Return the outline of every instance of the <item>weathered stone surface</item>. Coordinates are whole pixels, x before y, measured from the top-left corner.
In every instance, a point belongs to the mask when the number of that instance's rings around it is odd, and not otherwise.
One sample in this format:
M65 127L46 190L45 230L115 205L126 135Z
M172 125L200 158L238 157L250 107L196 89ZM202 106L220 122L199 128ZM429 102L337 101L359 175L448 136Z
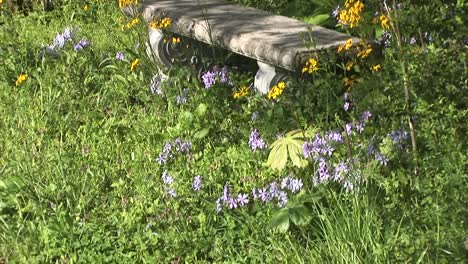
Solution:
M350 36L335 31L312 25L290 18L276 15L260 10L229 3L222 0L148 0L140 2L139 11L148 23L158 18L167 17L173 18L169 30L206 43L217 45L247 57L271 64L293 71L300 69L308 57L311 51L334 48L345 43ZM316 47L308 49L305 44L305 40L309 40L312 35ZM355 43L360 40L354 39Z

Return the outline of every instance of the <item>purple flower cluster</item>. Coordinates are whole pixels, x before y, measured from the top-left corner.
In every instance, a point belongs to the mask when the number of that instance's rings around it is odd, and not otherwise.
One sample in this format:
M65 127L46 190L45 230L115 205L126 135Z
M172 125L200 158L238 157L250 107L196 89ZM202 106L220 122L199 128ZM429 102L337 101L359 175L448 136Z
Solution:
M317 185L331 181L333 181L341 184L346 190L351 191L354 189L354 182L359 181L359 174L355 172L354 175L348 163L340 162L334 167L330 164L323 158L318 161L319 163L318 169L316 171L313 180L314 185Z
M74 49L75 51L79 51L83 50L83 49L91 44L91 42L89 40L83 39L78 42L78 43L74 45Z
M292 193L296 193L300 191L303 187L303 183L301 179L294 178L291 176L287 176L281 180L280 186L276 181L269 183L266 187L260 188L254 188L252 191L252 196L254 201L260 201L266 203L275 201L279 207L283 207L287 204L288 200L288 195L287 191ZM250 202L250 198L248 194L240 193L236 195L231 195L229 189L228 183L226 183L223 189L223 195L216 200L216 209L217 213L221 212L224 207L231 209L233 209L246 206Z
M374 157L381 165L386 166L388 163L388 158L379 151L373 143L371 143L367 148L367 154Z
M163 80L161 76L161 75L158 74L152 77L150 84L150 93L155 94L157 94L161 96L163 95L163 91L161 87L162 82Z
M177 196L177 194L173 187L172 186L174 182L174 180L172 176L171 177L167 171L164 171L162 174L161 178L163 182L163 186L164 188L167 192L169 196L173 198Z
M166 142L164 146L162 151L156 159L157 162L162 165L166 163L166 162L174 157L174 154L184 154L189 152L191 148L191 143L188 141L183 140L179 138L178 138L173 142Z
M331 144L331 140L328 140L321 135L320 134L316 134L315 138L311 141L307 142L304 142L303 147L303 154L305 158L307 158L311 157L315 160L319 160L323 157L332 155L335 149L334 148ZM333 134L329 133L329 138L331 138L336 137L338 140L338 136L337 136L334 131Z
M215 66L210 70L204 73L201 78L204 85L206 89L210 88L219 80L220 83L225 84L229 84L230 82L229 77L229 73L227 67L225 66L220 69L219 68Z
M47 47L47 51L50 53L54 53L63 48L64 47L66 42L68 41L72 41L73 35L73 34L72 30L68 27L66 27L62 33L56 35L52 43L48 46Z
M185 88L182 90L182 94L177 96L176 99L176 103L179 104L187 104L188 98L188 90L189 89Z
M408 140L409 136L408 132L403 129L398 129L400 130L396 130L392 131L388 134L387 135L392 141L394 145L394 146L398 146L400 149L404 149L405 145L405 142Z
M200 191L201 189L201 183L202 181L201 176L197 175L196 177L195 175L192 185L192 189L196 191Z
M265 142L260 136L258 129L254 128L256 129L252 130L248 143L252 150L255 151L258 149L262 150L267 148L267 144Z
M228 182L226 183L223 189L223 195L219 198L217 199L216 204L216 209L217 213L221 212L224 206L230 209L234 209L240 207L246 206L249 202L249 195L240 193L236 195L230 195Z

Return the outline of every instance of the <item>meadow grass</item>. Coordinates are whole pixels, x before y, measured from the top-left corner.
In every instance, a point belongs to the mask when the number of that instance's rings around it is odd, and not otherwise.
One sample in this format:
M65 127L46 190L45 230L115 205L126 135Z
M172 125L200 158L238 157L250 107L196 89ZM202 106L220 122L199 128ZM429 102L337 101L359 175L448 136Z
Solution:
M421 151L419 173L415 177L409 150L388 152L391 166L383 167L370 157L358 162L363 176L363 184L352 192L335 183L314 185L314 171L320 166L312 160L307 168L298 168L288 163L286 170L278 171L265 166L270 150L252 150L249 141L255 127L269 146L282 133L299 128L309 132L326 131L342 126L349 117L343 114L341 92L336 86L343 81L333 73L324 73L323 80L291 79L283 99L276 104L251 90L248 99L234 100L233 91L252 82L252 74L232 71L235 88L219 85L207 90L189 66L170 69L169 80L162 85L163 96L151 92L151 79L158 69L145 55L146 26L141 23L131 28L119 29L129 21L121 16L114 1L89 1L87 11L81 2L65 2L60 9L45 13L37 11L25 16L18 14L8 16L5 8L0 19L0 162L0 262L9 263L355 263L453 263L466 261L466 250L462 247L466 235L466 193L466 157L463 151L461 120L466 116L466 109L448 95L439 97L440 103L425 104L426 97L420 98L421 128L433 128L420 136L427 142ZM361 111L372 105L376 110L374 124L369 121L362 136L356 134L356 142L339 150L342 159L351 147L359 159L366 152L362 146L375 134L383 135L382 152L391 145L385 133L403 120L400 110L384 108L392 98L377 94L379 77L371 77L358 94L363 93ZM302 179L301 191L281 189L290 199L280 210L280 196L276 194L263 201L252 193L252 189L272 189L272 183L280 184L286 176ZM68 26L75 36L54 53L46 49ZM458 76L447 73L439 86L456 84ZM242 194L248 195L248 205L230 204ZM80 39L90 41L90 45L77 50L75 46ZM200 190L194 189L197 174L202 178ZM27 74L27 79L16 85L19 74ZM433 127L440 118L447 120L444 126ZM180 142L189 142L189 151L183 150ZM131 71L131 63L138 58L140 63ZM115 58L118 51L126 55L123 60ZM227 196L219 209L216 204L223 196ZM164 153L166 162L156 162ZM418 63L412 70L420 75ZM384 81L392 86L393 78ZM165 152L169 143L172 149Z

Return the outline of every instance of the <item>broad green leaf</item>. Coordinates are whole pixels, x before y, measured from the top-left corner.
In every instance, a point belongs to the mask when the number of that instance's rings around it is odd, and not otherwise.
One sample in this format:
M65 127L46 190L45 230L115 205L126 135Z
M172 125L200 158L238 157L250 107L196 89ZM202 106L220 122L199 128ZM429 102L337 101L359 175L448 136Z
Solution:
M203 129L195 133L194 137L198 139L204 138L209 132L211 130L208 128L204 128L206 129Z
M268 166L274 169L282 170L286 166L288 153L287 152L287 145L278 145L277 147L273 148L269 155L267 163Z
M312 218L312 214L304 205L300 204L288 209L289 214L289 218L294 224L299 226L307 224L311 219Z
M313 16L304 18L304 21L311 24L315 25L319 25L326 21L330 16L329 14L320 14Z
M306 159L302 158L302 146L298 147L296 144L292 144L288 145L288 151L289 157L294 165L297 167L303 167L307 166L308 162Z
M289 228L289 213L287 208L283 208L274 214L268 226L268 228L276 230L283 233L287 231Z

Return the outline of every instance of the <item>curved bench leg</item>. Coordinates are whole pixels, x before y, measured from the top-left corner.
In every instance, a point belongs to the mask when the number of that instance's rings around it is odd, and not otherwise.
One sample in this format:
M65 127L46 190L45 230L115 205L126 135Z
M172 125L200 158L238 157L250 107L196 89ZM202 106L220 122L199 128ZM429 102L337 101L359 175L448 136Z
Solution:
M147 43L146 52L149 57L154 59L158 64L164 68L169 68L173 66L173 63L167 51L169 46L168 41L164 41L164 35L161 30L157 29L153 29L149 28L149 43Z
M255 76L254 83L254 87L262 94L266 94L271 88L272 87L281 81L283 81L286 79L286 75L277 72L275 66L265 63L258 61L257 62L259 69Z

